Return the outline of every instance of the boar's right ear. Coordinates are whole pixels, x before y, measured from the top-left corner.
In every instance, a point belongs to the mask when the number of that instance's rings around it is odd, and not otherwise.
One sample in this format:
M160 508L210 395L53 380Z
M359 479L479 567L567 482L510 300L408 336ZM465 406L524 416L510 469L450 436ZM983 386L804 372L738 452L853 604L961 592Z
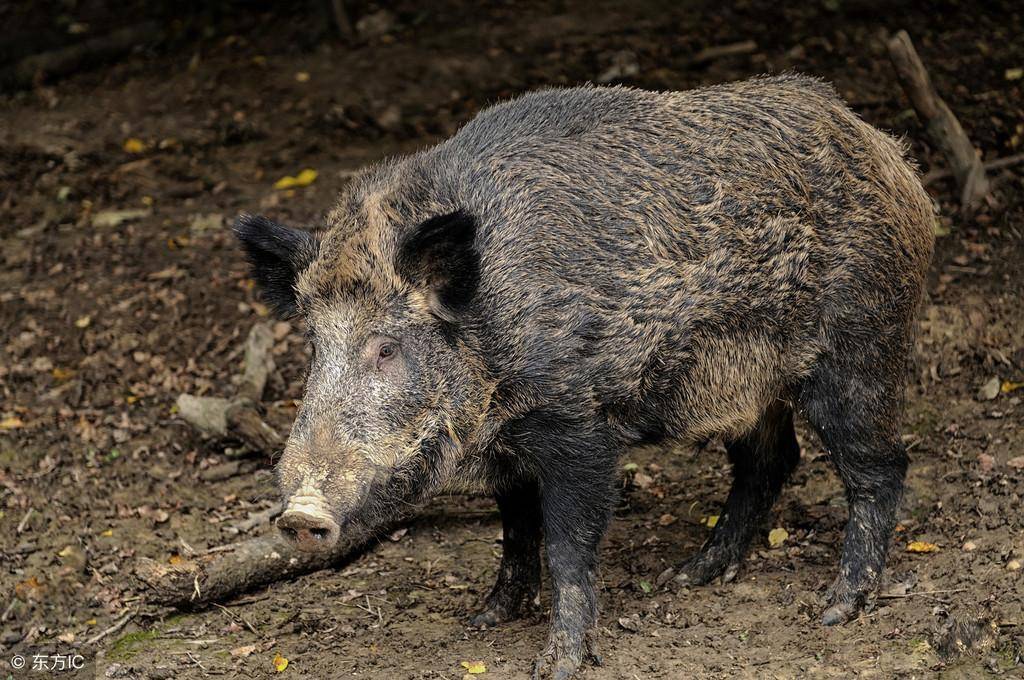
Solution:
M294 286L298 273L305 269L316 257L320 243L310 232L286 227L261 216L242 214L235 220L234 231L245 251L250 264L252 277L260 287L264 299L283 318L289 318L297 314L297 300Z
M432 217L413 228L400 239L396 259L397 273L412 285L427 286L431 311L439 318L450 323L457 323L459 311L469 303L475 292L479 277L479 256L474 247L477 223L474 217L460 210L449 214Z

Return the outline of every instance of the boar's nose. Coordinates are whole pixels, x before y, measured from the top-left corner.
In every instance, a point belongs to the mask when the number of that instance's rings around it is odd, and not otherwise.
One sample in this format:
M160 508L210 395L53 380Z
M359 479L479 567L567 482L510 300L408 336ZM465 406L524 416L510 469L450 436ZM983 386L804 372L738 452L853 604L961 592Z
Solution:
M276 523L283 536L301 550L312 552L325 551L332 549L338 541L340 531L336 522L328 516L299 509L287 509L278 519Z

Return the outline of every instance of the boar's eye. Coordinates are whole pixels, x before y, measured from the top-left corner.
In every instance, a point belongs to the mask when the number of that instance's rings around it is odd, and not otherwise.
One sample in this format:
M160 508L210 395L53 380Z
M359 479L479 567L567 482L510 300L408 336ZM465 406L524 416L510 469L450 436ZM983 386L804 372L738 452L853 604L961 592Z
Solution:
M392 359L397 352L397 347L395 343L391 342L385 342L379 347L376 365L378 370L382 368L385 363Z

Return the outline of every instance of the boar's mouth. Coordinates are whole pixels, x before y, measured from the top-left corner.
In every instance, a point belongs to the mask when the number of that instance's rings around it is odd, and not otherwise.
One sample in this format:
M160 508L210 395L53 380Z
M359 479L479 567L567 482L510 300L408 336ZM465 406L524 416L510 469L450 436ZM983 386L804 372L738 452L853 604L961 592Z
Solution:
M422 440L415 454L380 476L373 482L362 512L357 513L358 517L346 519L342 524L342 530L358 527L372 531L384 524L402 519L415 512L420 504L430 499L437 491L444 480L444 463L456 446L450 437L442 433L437 433Z

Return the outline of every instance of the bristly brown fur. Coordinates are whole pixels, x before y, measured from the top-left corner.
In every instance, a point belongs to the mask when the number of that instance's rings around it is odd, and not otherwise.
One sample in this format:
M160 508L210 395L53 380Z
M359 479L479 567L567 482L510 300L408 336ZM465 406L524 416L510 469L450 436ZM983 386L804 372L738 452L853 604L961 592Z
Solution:
M543 531L555 590L551 640L537 671L567 678L589 653L588 635L598 615L593 586L597 546L612 508L617 455L632 443L654 439L694 441L720 435L727 441L736 479L717 529L702 553L680 567L680 583L692 584L735 573L756 529L799 457L791 419L796 409L820 434L846 486L851 515L840 573L830 593L827 624L851 617L878 581L900 497L906 460L898 429L913 321L933 247L933 207L900 143L860 120L825 83L791 74L671 94L597 87L539 91L486 110L446 142L420 153L380 164L355 178L331 214L317 259L295 281L300 309L325 338L339 347L384 325L418 343L418 378L400 399L404 424L374 414L398 404L362 391L342 359L334 372L313 365L304 406L281 468L283 489L315 471L329 495L360 499L343 520L373 526L446 486L481 483L497 493L506 528L522 538L506 542L502 574L479 624L512 617L537 590L539 537ZM431 281L458 273L452 262L471 262L477 270L456 311L441 313ZM465 219L438 252L405 252L427 223L447 214ZM417 278L410 271L442 274Z

